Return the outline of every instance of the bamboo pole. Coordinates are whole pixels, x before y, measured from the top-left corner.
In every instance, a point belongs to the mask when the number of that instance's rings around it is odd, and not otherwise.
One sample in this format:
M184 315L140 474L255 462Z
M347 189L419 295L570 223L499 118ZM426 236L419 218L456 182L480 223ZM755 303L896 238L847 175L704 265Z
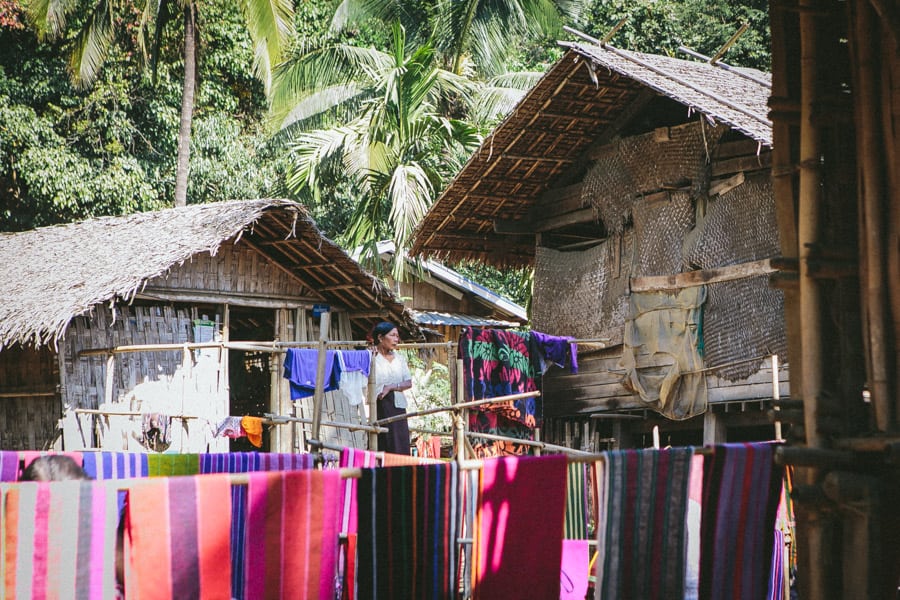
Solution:
M819 416L819 397L823 388L822 353L821 292L818 282L810 276L810 261L819 241L821 193L820 153L820 133L815 119L818 100L818 63L817 16L809 10L801 10L799 14L801 79L800 162L798 205L799 317L801 355L800 372L802 383L804 406L804 425L807 447L815 449L824 446L824 440L818 430ZM824 567L829 563L825 532L828 516L816 507L810 506L798 511L798 528L803 530L804 538L801 544L807 551L801 554L801 570L805 572L806 589L801 592L804 597L823 599L831 597ZM818 476L818 469L805 469L797 478L804 483L814 484ZM800 9L818 9L818 0L799 0Z
M325 372L327 353L327 349L326 342L329 336L330 320L330 312L326 311L321 313L320 321L318 351L315 388L313 399L313 404L312 429L311 434L314 439L319 439L321 419L321 413L324 402Z
M453 411L465 408L511 401L532 397L540 396L540 391L533 391L524 393L470 401L442 407L436 407L377 420L373 424L382 425L414 417L442 412Z
M378 433L388 431L387 428L355 423L325 421L321 421L319 426L325 426L344 429L351 431L362 431ZM277 425L295 423L312 424L313 420L309 418L269 414L265 414L264 416L268 423L266 424Z
M885 287L884 204L883 152L880 125L880 107L876 67L876 57L873 46L878 37L871 35L874 25L870 7L865 3L855 4L854 35L856 55L856 89L854 95L856 113L857 135L860 218L863 229L859 240L863 257L861 296L869 388L877 430L887 432L895 420L891 408L885 337L887 295Z

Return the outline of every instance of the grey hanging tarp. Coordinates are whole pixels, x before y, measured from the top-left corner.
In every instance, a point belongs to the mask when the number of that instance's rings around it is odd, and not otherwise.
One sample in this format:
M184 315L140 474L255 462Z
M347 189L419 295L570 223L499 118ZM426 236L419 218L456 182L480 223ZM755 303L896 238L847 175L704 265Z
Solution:
M702 360L698 347L700 332L701 306L706 298L706 287L697 286L675 291L631 293L629 304L629 314L625 327L622 365L626 370L624 385L634 393L652 409L673 420L684 420L703 413L707 410L707 392Z

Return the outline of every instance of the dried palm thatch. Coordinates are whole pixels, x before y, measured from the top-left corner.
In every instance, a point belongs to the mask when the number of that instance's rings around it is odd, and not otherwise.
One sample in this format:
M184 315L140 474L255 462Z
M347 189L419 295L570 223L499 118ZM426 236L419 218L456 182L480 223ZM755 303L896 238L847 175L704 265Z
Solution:
M149 280L162 275L200 253L214 254L226 242L248 244L296 276L298 288L336 307L368 312L356 328L365 331L375 315L394 320L408 337L418 338L422 336L411 315L380 280L376 279L333 242L324 237L302 206L289 200L261 199L198 205L116 217L107 217L18 233L0 234L0 348L17 343L39 346L58 342L72 318L86 313L97 304L131 300Z
M771 123L767 120L769 86L703 63L634 52L627 58L598 46L564 43L569 49L486 140L431 208L417 229L411 254L454 260L475 260L499 266L525 266L534 263L535 235L502 235L494 232L495 219L528 222L530 211L545 191L584 161L586 150L619 124L647 93L670 97L712 121L724 123L767 146L771 146ZM749 69L754 79L765 81L769 75Z

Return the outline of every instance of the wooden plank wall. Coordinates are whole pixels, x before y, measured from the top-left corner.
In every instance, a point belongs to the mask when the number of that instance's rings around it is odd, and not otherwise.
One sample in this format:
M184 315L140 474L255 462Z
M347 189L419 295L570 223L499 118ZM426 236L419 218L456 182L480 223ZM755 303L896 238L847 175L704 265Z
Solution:
M643 404L622 385L624 370L619 364L622 356L622 346L617 346L600 352L579 356L579 373L574 375L558 368L553 368L543 377L544 415L551 417L573 416L604 410L609 411L644 408ZM707 376L708 399L710 403L771 398L773 394L771 363L766 361L758 372L743 380L732 382L719 378L711 371ZM789 375L787 365L781 364L778 373L780 396L785 399L789 394Z
M49 347L35 348L16 346L4 348L0 355L0 448L11 450L42 449L54 438L58 421L62 413L57 385L59 371L55 353Z
M229 294L243 294L268 297L274 296L289 297L298 297L309 294L309 290L299 289L297 280L275 266L261 254L239 241L237 245L227 243L220 247L214 256L207 253L195 254L190 261L172 269L166 274L148 281L147 287L177 290L191 290Z

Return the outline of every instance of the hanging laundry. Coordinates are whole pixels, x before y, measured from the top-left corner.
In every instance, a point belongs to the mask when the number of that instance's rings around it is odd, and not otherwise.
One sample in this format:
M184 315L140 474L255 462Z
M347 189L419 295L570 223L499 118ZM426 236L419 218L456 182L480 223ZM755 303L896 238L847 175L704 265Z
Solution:
M246 432L241 426L241 417L233 416L227 416L217 426L214 435L216 437L226 437L234 439L246 436Z
M447 462L441 459L397 454L386 452L382 456L382 465L386 467L411 466L429 464L439 464Z
M172 441L171 420L170 416L160 413L144 413L142 416L141 437L139 441L143 446L152 451L157 452L164 452L170 446Z
M587 539L587 528L588 518L586 488L586 463L573 463L568 464L567 473L566 507L565 518L565 540Z
M363 469L358 485L359 511L357 590L359 599L386 600L409 598L428 600L455 599L456 581L457 463L449 462L441 464L400 467L385 469Z
M535 378L540 376L539 352L531 334L501 330L464 327L461 333L459 344L459 356L463 362L463 374L468 400L484 399L533 391L539 389ZM485 405L471 409L469 413L469 431L529 440L533 438L533 428L539 426L542 418L540 400L533 397L518 400ZM472 442L477 455L481 457L526 453L529 447L512 443L476 439Z
M181 598L230 598L230 537L231 505L221 500L229 493L230 479L223 475L206 475L201 477L182 477L150 479L135 484L130 490L125 526L130 562L126 570L125 587L128 598L162 600Z
M530 331L538 347L542 374L546 373L549 368L554 365L563 368L568 364L572 374L578 374L577 351L577 345L572 337L565 337L555 336L535 331Z
M491 600L501 598L558 598L560 593L560 573L566 485L566 459L563 454L538 457L506 457L485 460L480 479L480 498L477 511L472 566L474 600Z
M99 452L83 452L83 469L90 478L96 480L119 479L147 477L149 473L148 464L148 455L141 453L131 453L103 451Z
M340 491L340 474L336 471L309 470L288 472L254 473L249 474L245 539L245 587L240 597L246 600L299 598L329 600L334 596L334 581L338 534L338 502Z
M196 475L199 471L199 454L150 454L147 458L147 464L148 476L153 477L165 477L181 475Z
M318 349L294 348L287 348L283 365L283 376L290 381L290 391L292 400L308 397L314 394L316 386L318 356ZM336 359L336 351L327 349L325 363L325 374L324 391L332 391L338 389L341 375L339 363Z
M560 600L584 600L587 594L589 583L589 548L587 540L563 539L562 562L560 573Z
M367 350L342 350L337 353L340 369L340 378L339 389L344 395L351 406L357 406L363 403L365 399L365 391L371 366L372 353Z
M672 448L663 450L652 449L606 452L605 478L602 482L603 496L600 507L601 520L598 524L598 548L601 556L597 571L597 582L602 598L632 598L645 600L683 598L686 537L686 518L693 448Z
M262 447L262 442L263 426L262 419L258 417L248 416L241 417L241 428L245 433L250 443L254 446L258 448Z
M699 582L699 596L705 600L746 599L763 599L766 595L774 537L775 519L785 470L773 462L775 443L740 443L718 445L713 448L713 454L705 459L704 469Z
M13 482L18 481L20 473L20 463L18 451L5 450L0 452L0 482Z
M342 588L341 592L342 600L355 599L356 534L358 530L357 488L357 480L352 477L341 481L340 518L340 533L347 535L348 542L340 548L338 560L338 576ZM373 468L378 466L377 452L349 448L342 448L339 460L339 467Z
M5 556L4 598L75 598L91 600L111 600L115 586L115 561L116 531L119 513L116 502L116 487L103 483L88 481L64 481L60 482L29 482L6 487L4 540Z

